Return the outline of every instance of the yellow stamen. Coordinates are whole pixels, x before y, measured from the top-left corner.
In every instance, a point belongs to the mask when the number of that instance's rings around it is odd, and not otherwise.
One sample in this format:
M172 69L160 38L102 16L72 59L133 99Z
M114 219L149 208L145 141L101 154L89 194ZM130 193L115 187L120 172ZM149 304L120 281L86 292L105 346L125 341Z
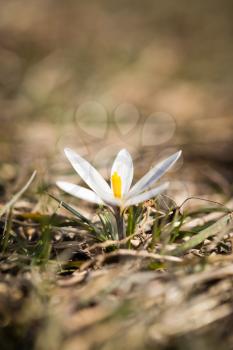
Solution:
M112 187L115 198L121 198L122 196L122 182L121 178L118 174L117 172L114 172L112 176L111 175Z

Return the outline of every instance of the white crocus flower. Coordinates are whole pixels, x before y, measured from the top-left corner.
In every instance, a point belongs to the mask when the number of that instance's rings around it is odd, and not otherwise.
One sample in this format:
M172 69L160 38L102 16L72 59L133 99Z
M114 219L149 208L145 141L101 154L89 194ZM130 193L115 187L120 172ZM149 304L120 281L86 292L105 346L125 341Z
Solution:
M111 172L111 187L94 167L90 163L70 149L66 148L65 151L66 156L75 170L83 180L90 188L89 189L64 181L58 181L57 186L64 191L78 198L101 205L106 205L115 208L120 208L121 212L127 207L138 204L156 196L168 188L169 183L167 182L153 189L149 189L156 181L160 179L165 172L169 170L181 155L181 150L161 162L155 166L139 180L136 184L131 187L133 176L133 162L129 153L126 149L122 149L117 155L114 161Z

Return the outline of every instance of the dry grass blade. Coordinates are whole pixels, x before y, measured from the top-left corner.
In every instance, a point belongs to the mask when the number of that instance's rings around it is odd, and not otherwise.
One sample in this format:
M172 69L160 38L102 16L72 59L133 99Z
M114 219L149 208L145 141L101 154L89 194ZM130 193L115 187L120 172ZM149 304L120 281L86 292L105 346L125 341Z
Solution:
M145 251L136 251L125 249L120 249L116 251L108 254L108 257L121 256L125 256L139 258L149 258L155 260L164 261L177 262L179 263L183 261L183 259L173 256L167 255L163 255L152 253Z
M115 251L110 253L104 254L100 254L90 261L86 262L81 266L80 270L82 271L86 270L97 263L98 267L102 266L108 260L114 258L126 258L145 259L149 259L161 262L167 262L180 263L184 260L181 258L169 255L163 255L152 253L145 251L135 251L127 249L119 249Z
M107 240L103 242L94 244L87 249L90 251L92 251L99 248L104 249L109 247L114 246L118 247L123 246L131 240L134 236L134 234L131 235L121 240Z
M37 172L35 170L32 175L28 181L25 185L19 192L15 194L11 200L4 206L3 207L0 211L0 217L6 213L18 200L21 197L31 184L35 178Z

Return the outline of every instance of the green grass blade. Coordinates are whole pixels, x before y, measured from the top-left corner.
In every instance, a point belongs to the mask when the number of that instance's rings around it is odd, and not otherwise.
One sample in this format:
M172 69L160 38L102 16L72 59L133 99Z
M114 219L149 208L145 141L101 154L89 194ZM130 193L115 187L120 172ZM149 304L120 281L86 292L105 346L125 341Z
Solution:
M187 251L188 250L200 244L206 239L212 236L216 235L220 232L227 232L231 229L233 228L233 212L227 215L226 215L220 219L210 226L202 230L188 241L182 244L177 248L171 252L171 255L175 255L177 256L181 255Z
M60 204L60 206L64 207L67 210L75 216L79 218L82 221L88 224L88 225L92 224L91 221L84 216L72 207L63 201L59 199L53 195L49 193L48 194L49 196Z
M76 217L77 222L81 225L87 230L93 232L98 235L99 233L99 231L97 227L88 219L80 213L75 209L63 201L59 199L53 195L49 193L47 194L53 199L59 203L59 205L66 209L68 211Z

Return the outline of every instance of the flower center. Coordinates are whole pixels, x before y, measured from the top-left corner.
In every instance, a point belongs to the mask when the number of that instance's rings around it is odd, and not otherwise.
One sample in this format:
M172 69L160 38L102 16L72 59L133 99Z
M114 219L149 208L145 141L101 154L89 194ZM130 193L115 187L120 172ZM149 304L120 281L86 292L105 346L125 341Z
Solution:
M114 193L115 198L121 198L122 196L122 182L121 178L116 171L115 171L111 177L113 193Z

